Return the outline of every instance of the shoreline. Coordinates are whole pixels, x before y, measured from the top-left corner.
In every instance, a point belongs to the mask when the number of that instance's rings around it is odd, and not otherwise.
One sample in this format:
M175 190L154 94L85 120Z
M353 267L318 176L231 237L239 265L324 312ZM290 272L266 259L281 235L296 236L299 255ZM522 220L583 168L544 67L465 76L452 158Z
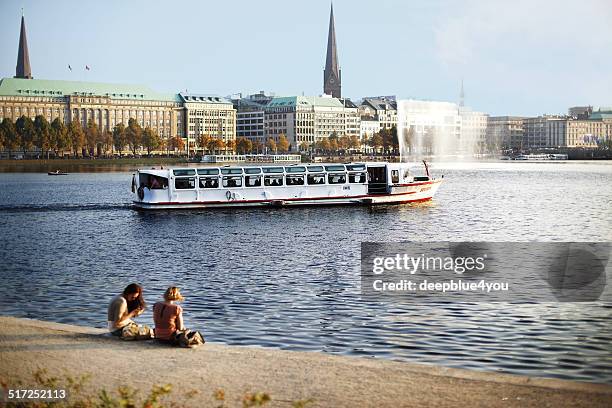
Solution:
M200 392L195 399L182 401L181 406L208 406L214 404L213 392L218 389L224 390L227 406L240 406L241 398L247 392L264 392L270 395L272 401L265 406L291 406L292 401L314 400L308 407L401 406L469 406L473 407L512 406L608 406L612 400L612 385L476 371L420 364L309 352L288 351L246 346L232 346L210 343L196 349L182 349L165 346L153 341L141 342L124 342L108 336L105 330L29 319L0 316L0 379L13 381L20 380L33 386L32 373L42 366L55 376L65 372L71 375L92 374L93 383L88 390L96 394L102 389L113 390L123 383L147 391L155 384L172 384L174 397L188 395L193 389Z

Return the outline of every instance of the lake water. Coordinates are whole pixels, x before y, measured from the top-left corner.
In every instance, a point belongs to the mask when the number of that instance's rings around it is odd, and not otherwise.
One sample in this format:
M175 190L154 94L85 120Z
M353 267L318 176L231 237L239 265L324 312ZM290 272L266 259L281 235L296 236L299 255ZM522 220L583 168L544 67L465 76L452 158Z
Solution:
M404 304L362 298L360 291L360 242L365 241L612 241L612 163L563 162L559 163L523 163L433 164L432 172L445 175L445 181L433 201L425 204L376 207L340 207L187 211L144 213L131 209L130 172L77 173L55 178L39 173L0 173L0 314L104 327L108 300L132 281L143 283L148 304L158 301L167 285L179 285L186 297L184 304L186 325L202 330L208 341L391 359L484 370L612 383L612 302L522 304L472 303ZM151 323L150 309L138 320Z

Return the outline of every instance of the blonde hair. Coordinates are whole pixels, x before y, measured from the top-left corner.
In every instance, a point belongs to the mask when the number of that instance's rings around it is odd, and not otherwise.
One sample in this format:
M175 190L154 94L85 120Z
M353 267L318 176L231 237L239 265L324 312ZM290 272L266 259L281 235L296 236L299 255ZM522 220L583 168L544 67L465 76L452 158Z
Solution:
M169 287L166 291L164 295L164 299L167 301L181 301L185 298L181 295L178 287Z

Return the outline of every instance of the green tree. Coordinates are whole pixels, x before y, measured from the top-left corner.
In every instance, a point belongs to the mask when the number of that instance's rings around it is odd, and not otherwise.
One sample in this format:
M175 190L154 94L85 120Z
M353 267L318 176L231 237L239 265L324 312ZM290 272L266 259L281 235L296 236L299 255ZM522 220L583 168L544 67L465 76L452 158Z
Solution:
M50 126L51 130L51 144L52 148L55 152L56 157L59 151L64 152L70 145L70 141L68 135L68 131L65 125L59 118L55 118Z
M113 153L113 134L111 131L107 130L101 133L101 141L102 149L105 155L109 152Z
M278 150L282 153L286 153L289 151L290 145L285 135L281 134L279 138L277 146Z
M126 129L123 123L119 123L114 126L112 135L114 148L119 152L120 158L122 155L122 153L125 148L127 144Z
M35 131L34 142L35 146L40 150L42 155L47 154L47 160L49 156L49 151L51 148L51 130L50 125L46 118L42 115L37 115L34 120L34 127Z
M141 147L142 141L142 128L134 118L129 118L128 125L125 131L126 133L127 144L128 144L133 154L136 155L136 151Z
M339 149L338 138L334 131L334 133L328 138L329 142L329 148L330 152L337 153Z
M4 118L0 125L0 134L2 135L3 143L4 148L8 150L9 158L11 157L11 151L18 149L21 143L20 142L19 135L16 130L15 125L12 120L8 118Z
M207 152L209 142L212 138L208 135L203 134L199 134L196 138L196 143L199 148L201 148L203 153Z
M257 140L253 141L255 142L252 142L251 152L254 153L258 154L263 151L264 145L261 141Z
M19 136L20 144L23 151L25 157L27 151L32 149L34 145L35 131L34 123L30 117L22 116L16 120L15 127L17 132Z
M68 129L68 133L71 146L75 156L77 156L79 151L83 146L85 141L85 137L84 132L80 124L76 119L69 124Z
M324 138L316 142L316 148L321 152L329 153L331 146L330 142L328 138Z
M225 142L225 147L227 153L227 151L231 152L234 152L236 147L236 143L235 140L227 140L229 141Z
M161 141L159 136L156 131L147 126L144 130L142 136L142 144L145 148L149 156L151 155L151 151L158 149L160 145Z

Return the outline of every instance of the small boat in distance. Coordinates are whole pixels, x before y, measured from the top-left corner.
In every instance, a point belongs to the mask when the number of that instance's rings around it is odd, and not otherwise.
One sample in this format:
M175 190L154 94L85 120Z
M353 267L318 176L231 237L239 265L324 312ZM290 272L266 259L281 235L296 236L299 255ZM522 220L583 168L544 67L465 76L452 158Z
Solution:
M425 175L415 176L409 170L409 164L376 162L338 164L334 163L322 164L317 163L284 165L199 167L195 168L139 169L133 176L132 181L133 204L136 208L148 210L165 209L244 207L267 206L344 205L369 205L411 203L431 200L443 180L430 177L428 164L424 161Z
M52 176L63 175L68 175L68 173L66 172L64 172L58 169L59 170L57 170L53 172L48 172L48 175Z

